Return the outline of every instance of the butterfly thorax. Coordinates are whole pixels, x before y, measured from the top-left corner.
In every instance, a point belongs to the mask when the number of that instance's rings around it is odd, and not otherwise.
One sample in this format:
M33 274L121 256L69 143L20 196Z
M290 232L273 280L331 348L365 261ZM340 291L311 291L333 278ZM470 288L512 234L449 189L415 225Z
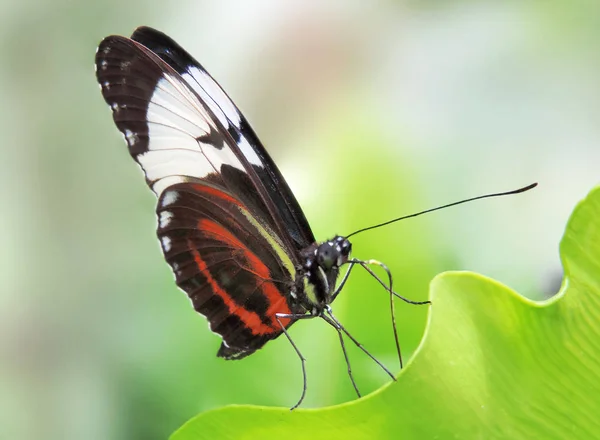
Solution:
M303 261L302 266L298 268L295 282L296 294L296 305L304 311L313 315L319 315L332 302L340 267L347 262L351 251L351 244L345 237L336 236L330 240L320 243L315 243L299 252Z

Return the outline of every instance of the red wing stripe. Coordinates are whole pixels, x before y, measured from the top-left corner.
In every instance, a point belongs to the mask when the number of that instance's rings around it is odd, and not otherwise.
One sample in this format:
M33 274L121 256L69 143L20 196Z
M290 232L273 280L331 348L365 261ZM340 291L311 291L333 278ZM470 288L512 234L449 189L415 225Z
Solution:
M285 298L274 284L268 280L271 275L269 270L265 264L236 237L220 225L208 219L201 219L198 223L199 229L207 235L242 251L250 266L250 270L263 279L259 286L269 305L266 314L271 320L272 325L265 325L258 314L247 310L241 305L237 304L227 292L220 287L210 272L205 261L201 257L190 241L191 252L198 267L207 280L215 294L221 297L231 313L239 317L242 322L256 335L266 335L281 330L275 319L275 313L291 314L291 312ZM281 323L286 327L290 322L290 318L281 318Z
M271 281L266 281L272 276L267 266L236 237L220 225L208 219L201 219L198 223L198 228L206 234L218 239L244 252L245 257L251 266L251 270L265 280L262 286L263 293L268 299L270 306L267 311L267 316L274 317L274 313L281 313L290 314L291 312L286 301L277 288ZM288 321L282 320L285 326Z
M216 197L226 201L243 208L243 204L238 200L226 193L210 186L199 184L193 184L192 186L196 191Z
M213 292L222 299L231 314L237 316L254 335L266 335L275 332L277 329L262 323L259 315L254 312L249 311L242 307L236 304L228 293L220 287L209 271L206 264L196 249L191 248L191 252L198 267L210 286Z
M226 243L232 247L243 251L254 272L261 277L266 279L270 278L270 272L261 260L253 253L236 237L220 225L210 220L202 219L198 223L198 228L205 233L213 238Z

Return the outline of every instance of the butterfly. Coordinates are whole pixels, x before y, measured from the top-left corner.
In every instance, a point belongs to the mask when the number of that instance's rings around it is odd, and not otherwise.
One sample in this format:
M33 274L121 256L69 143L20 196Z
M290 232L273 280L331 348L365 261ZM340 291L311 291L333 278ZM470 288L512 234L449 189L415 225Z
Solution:
M350 236L400 219L363 229L346 236L337 235L325 241L317 242L297 200L277 167L242 114L225 92L200 64L170 37L149 27L139 27L130 38L109 35L100 44L95 55L96 75L103 97L111 108L115 124L124 137L131 155L143 170L148 185L157 196L158 238L166 260L173 270L177 286L189 296L195 310L207 318L211 330L223 339L216 355L225 359L243 359L282 334L288 339L301 361L304 386L299 400L291 409L298 407L305 397L307 386L305 359L288 333L289 327L299 320L321 318L337 330L353 386L360 398L360 393L352 375L344 342L346 336L377 363L394 380L394 375L367 351L341 324L333 314L331 305L343 288L353 267L364 267L389 292L393 323L393 295L413 304L429 304L406 299L392 290L392 278L389 269L378 261L352 258ZM374 273L371 264L383 268L389 277L387 283ZM398 356L402 363L396 330L394 326ZM343 266L349 267L339 281L340 271Z

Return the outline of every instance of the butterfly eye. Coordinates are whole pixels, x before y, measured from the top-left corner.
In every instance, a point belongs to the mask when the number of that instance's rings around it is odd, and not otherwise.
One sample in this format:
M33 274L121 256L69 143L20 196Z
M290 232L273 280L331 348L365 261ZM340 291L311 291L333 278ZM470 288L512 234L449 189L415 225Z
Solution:
M317 254L317 262L319 266L326 270L330 270L338 259L339 252L334 245L330 242L325 242L318 247Z
M352 247L352 244L346 239L344 239L341 243L340 245L341 249L341 253L343 257L347 257L350 255Z

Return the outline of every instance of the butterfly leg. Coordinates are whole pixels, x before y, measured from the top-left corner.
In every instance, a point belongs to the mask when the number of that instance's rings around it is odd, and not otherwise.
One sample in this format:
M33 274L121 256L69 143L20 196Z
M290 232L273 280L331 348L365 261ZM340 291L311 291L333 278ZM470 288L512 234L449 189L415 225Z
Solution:
M329 305L325 310L327 314L321 316L327 322L331 325L340 330L362 351L368 356L383 370L394 380L396 380L393 374L376 358L357 340L351 335L348 331L337 319L334 315Z
M402 300L407 303L415 305L420 305L431 304L431 301L414 301L404 297L400 295L385 284L385 283L378 275L374 273L372 269L367 266L370 265L376 265L381 267L385 270L389 277L391 281L392 279L391 271L382 263L376 260L363 260L353 259L348 261L350 263L359 264L374 278L387 290L394 296Z
M393 295L408 303L416 305L430 304L430 301L425 301L419 302L410 300L394 292L393 287L393 278L390 270L385 264L376 260L368 260L364 261L354 259L350 261L361 266L383 286L390 294L390 310L395 343L397 350L400 367L402 370L403 364L397 329L395 314L395 309L393 299ZM389 286L376 274L374 272L368 265L375 265L380 267L388 274Z
M350 274L356 262L351 260L348 262L349 266L349 267L338 286L334 292L331 296L331 300L328 302L333 302L338 295L340 293L349 277Z
M374 273L367 265L370 264L376 265L382 267L388 275L389 284L390 285L386 287L382 280L378 279L383 286L390 292L389 298L390 310L392 324L395 344L396 346L399 363L401 370L403 367L403 363L396 322L395 313L395 309L393 297L393 278L391 272L388 267L384 264L376 260L369 260L363 263L359 263L362 267L366 269L369 273L377 278Z
M348 375L355 390L358 397L362 397L353 376L351 366L345 345L342 332L341 325L337 322L331 319L325 315L320 316L329 324L336 329L338 334L345 360L347 365L347 369Z
M280 318L287 318L295 320L303 319L307 319L314 318L314 315L300 314L290 314L276 313L275 317L281 328L283 332L301 360L301 364L303 377L303 386L302 393L300 398L296 404L290 408L290 411L296 409L302 402L304 400L307 388L307 379L306 368L305 364L306 360L280 320Z

